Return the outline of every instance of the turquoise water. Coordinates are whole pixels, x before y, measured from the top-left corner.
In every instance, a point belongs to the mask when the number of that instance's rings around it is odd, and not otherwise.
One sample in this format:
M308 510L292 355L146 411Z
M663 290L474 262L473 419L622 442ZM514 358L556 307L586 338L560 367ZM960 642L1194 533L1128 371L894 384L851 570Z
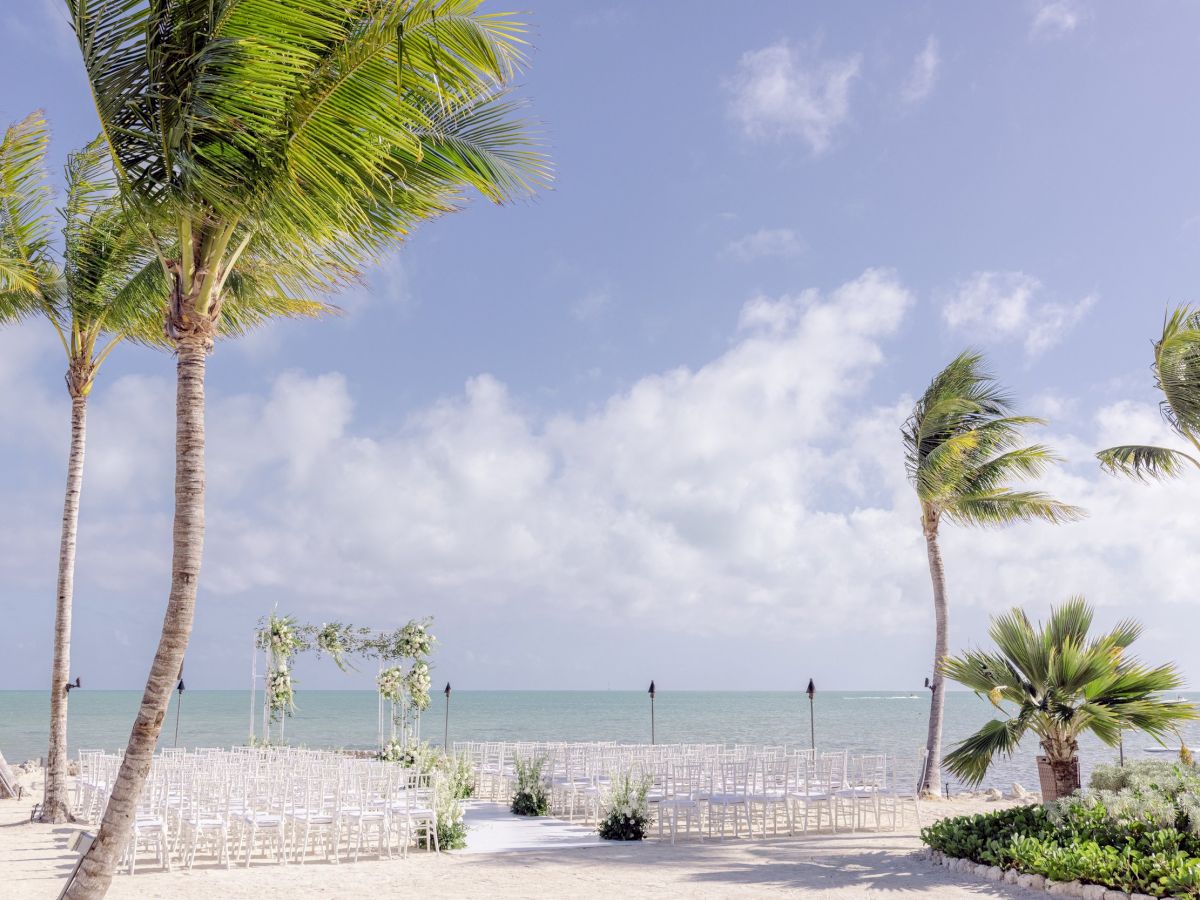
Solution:
M612 740L623 742L650 741L650 703L645 692L463 691L451 695L449 740ZM809 745L809 704L803 692L659 692L655 702L656 739L660 742L712 742ZM928 708L927 695L820 691L814 703L816 744L821 748L913 754L924 742ZM376 737L376 694L371 691L299 691L295 716L287 723L287 741L314 747L373 748ZM186 691L182 701L178 743L186 747L244 744L249 728L249 693L242 691ZM69 744L72 751L79 747L113 749L125 746L141 692L80 690L71 694ZM0 692L0 749L11 763L46 753L47 692ZM970 693L952 692L947 695L945 738L949 747L991 718L991 706ZM999 760L985 783L1006 788L1015 780L1034 790L1036 743L1030 739L1012 760ZM441 743L445 710L443 695L435 693L431 709L423 716L423 738ZM1081 748L1085 772L1095 763L1115 759L1116 752L1086 740ZM174 742L177 694L173 697L160 742L167 747ZM1152 740L1131 734L1126 741L1126 756L1142 756ZM1193 724L1185 734L1190 746L1200 746L1200 730Z

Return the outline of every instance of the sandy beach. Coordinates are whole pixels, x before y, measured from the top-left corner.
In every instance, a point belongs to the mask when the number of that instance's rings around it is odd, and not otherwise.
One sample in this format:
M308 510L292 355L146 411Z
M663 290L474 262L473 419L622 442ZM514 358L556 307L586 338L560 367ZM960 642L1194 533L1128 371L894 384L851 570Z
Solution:
M209 864L165 873L149 863L134 876L118 875L108 896L115 898L177 898L185 900L281 897L316 898L418 896L437 898L738 897L800 896L844 900L886 893L946 898L985 896L1032 897L1032 893L1007 885L986 884L916 859L917 827L911 822L897 832L865 832L754 839L670 842L652 840L639 844L592 843L552 847L535 844L497 853L504 839L489 833L468 837L468 851L430 855L415 852L406 860L362 860L356 863L275 866L264 863L230 869ZM76 857L66 846L75 827L27 824L34 799L40 796L40 771L24 776L25 798L0 803L0 899L53 900ZM1009 803L957 798L925 805L924 820L991 810ZM563 829L562 834L582 835L583 829Z

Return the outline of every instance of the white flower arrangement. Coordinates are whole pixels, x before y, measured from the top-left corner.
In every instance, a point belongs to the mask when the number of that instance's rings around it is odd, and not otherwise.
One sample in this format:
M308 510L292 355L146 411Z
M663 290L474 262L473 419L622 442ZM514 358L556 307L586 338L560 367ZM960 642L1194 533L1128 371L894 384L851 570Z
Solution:
M429 655L432 650L434 639L428 630L428 622L411 621L402 628L396 647L397 651L401 657L415 660Z
M403 698L405 685L405 676L399 667L391 667L381 671L377 678L378 690L383 699L392 702L401 702Z
M268 620L261 643L277 659L286 661L292 656L304 645L296 630L294 620L291 616L283 617L271 615Z
M602 817L598 826L599 835L605 840L643 840L649 824L649 810L647 796L652 780L645 776L638 776L628 771L624 773L614 774L604 801Z
M286 666L282 666L268 673L266 686L268 694L268 703L273 720L281 713L290 715L294 710L294 691L290 672Z
M430 695L431 679L428 664L419 660L414 662L404 679L404 687L408 694L411 704L418 710L426 710L430 704Z

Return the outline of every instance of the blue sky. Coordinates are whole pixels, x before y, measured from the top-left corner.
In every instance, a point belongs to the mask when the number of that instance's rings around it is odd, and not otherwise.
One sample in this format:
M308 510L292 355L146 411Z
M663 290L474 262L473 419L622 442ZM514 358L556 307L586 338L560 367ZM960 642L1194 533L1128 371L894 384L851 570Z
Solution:
M219 349L210 362L209 540L189 667L194 687L239 687L248 680L251 624L274 604L308 622L340 619L389 627L431 613L442 641L434 677L465 688L625 688L802 688L810 675L833 688L913 688L929 671L932 614L915 502L904 482L898 430L913 396L963 346L979 346L1028 411L1053 420L1041 435L1068 458L1048 486L1092 513L1082 525L946 535L954 647L984 640L988 613L1018 603L1036 613L1078 591L1100 604L1102 622L1133 613L1146 622L1145 655L1176 659L1196 684L1196 563L1189 544L1200 481L1145 489L1099 474L1090 453L1113 442L1161 438L1149 370L1151 342L1167 305L1194 299L1200 268L1199 122L1190 112L1200 71L1200 9L1185 3L1126 5L1059 2L844 5L760 2L712 17L696 4L540 3L532 9L536 49L522 88L543 126L558 174L554 189L526 205L472 208L428 226L340 302L346 315L320 324L283 324ZM97 688L141 685L167 592L173 372L170 358L132 349L113 357L94 393L80 545L73 667ZM0 596L13 640L0 660L0 688L43 687L48 666L68 405L51 336L33 324L0 332L0 495L9 529L0 553ZM42 106L54 128L53 169L97 128L72 38L53 0L0 0L9 51L0 60L0 115L8 122ZM305 664L300 687L365 687L327 665Z

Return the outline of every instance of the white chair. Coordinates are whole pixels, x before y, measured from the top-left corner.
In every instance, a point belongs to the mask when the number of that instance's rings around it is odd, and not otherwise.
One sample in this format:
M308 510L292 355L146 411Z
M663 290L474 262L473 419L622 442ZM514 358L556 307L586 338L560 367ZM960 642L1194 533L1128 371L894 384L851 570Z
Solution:
M752 835L748 786L748 762L735 760L722 763L714 773L713 790L708 800L708 835L712 836L713 820L719 813L719 833L722 840L725 835L726 820L731 810L733 814L734 837L740 836L740 816L745 815L747 829Z
M675 844L681 812L684 819L684 834L689 835L691 831L691 825L694 818L701 841L704 836L702 824L703 805L702 796L703 765L696 762L677 762L670 764L666 795L659 804L660 822L669 817L670 825L671 843Z

